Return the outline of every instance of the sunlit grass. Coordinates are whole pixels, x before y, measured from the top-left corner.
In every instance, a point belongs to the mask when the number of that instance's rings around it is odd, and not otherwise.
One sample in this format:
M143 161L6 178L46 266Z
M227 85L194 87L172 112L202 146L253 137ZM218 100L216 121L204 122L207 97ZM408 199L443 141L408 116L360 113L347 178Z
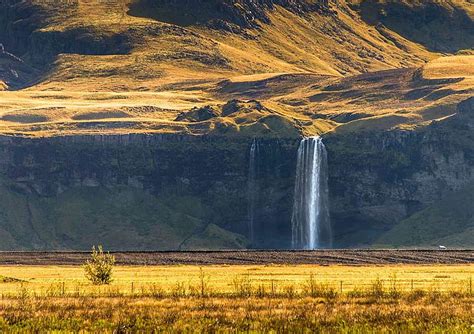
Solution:
M94 286L86 281L80 266L0 266L4 284L0 282L0 330L13 331L98 331L103 332L126 331L177 331L210 332L216 331L283 332L365 332L369 330L408 332L468 332L471 327L472 305L472 277L474 266L435 266L396 265L388 266L318 266L310 265L288 266L184 266L117 266L114 272L114 282L108 286Z
M286 127L296 128L304 135L315 135L335 130L344 131L402 128L409 129L451 116L450 108L471 95L473 86L472 69L473 56L469 53L447 57L406 39L393 32L382 33L363 22L355 8L342 1L335 9L337 19L315 11L302 16L278 6L266 13L273 24L263 24L260 30L250 29L241 34L232 34L202 25L180 26L165 24L157 7L147 8L145 1L139 15L128 6L139 1L128 0L99 2L86 0L58 2L31 0L41 11L38 34L53 45L52 35L71 43L85 37L94 41L101 52L109 42L112 46L121 46L115 40L128 40L127 47L115 54L89 54L79 49L69 53L57 48L58 54L45 72L39 69L39 77L25 78L26 82L35 82L33 86L21 90L5 91L7 84L0 80L0 132L9 135L47 136L80 134L179 133L200 135L204 133L239 134L251 137L266 135L269 128L277 137L294 136ZM243 112L238 115L240 122L228 117L217 117L198 124L174 121L179 112L208 105L221 105L232 99L259 99L269 110L259 115ZM414 82L411 71L379 75L377 70L416 68L420 77L428 80ZM452 7L473 14L467 1L448 1L439 7ZM344 115L352 120L354 114L364 115L363 120L348 122ZM268 115L278 115L279 122L267 122ZM355 75L371 72L363 78ZM149 106L164 110L159 112ZM220 132L220 128L232 130Z
M401 291L409 291L416 289L443 291L468 291L470 278L474 275L474 266L470 265L426 265L356 266L274 265L267 266L251 265L211 265L202 267L191 265L178 265L174 266L117 266L114 270L112 285L99 287L91 285L85 278L83 268L76 266L0 266L0 275L17 279L18 281L0 284L0 294L6 295L18 292L20 287L26 288L31 293L44 294L54 285L64 285L65 292L75 292L79 289L84 294L111 291L129 295L132 290L132 283L134 291L146 290L152 287L159 287L164 291L172 291L178 284L188 288L199 285L202 275L205 277L207 290L218 293L235 293L235 280L244 279L255 289L260 286L284 289L290 286L299 292L310 278L317 284L326 286L345 293L370 288L375 281L380 280L386 289L394 285Z

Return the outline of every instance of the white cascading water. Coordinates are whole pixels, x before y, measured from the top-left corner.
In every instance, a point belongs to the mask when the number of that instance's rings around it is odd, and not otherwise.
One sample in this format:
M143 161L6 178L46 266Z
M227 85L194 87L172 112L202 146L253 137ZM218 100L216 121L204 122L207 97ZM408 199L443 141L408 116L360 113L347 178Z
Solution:
M249 160L248 183L248 232L249 238L253 246L255 243L255 215L256 205L258 198L257 179L258 167L257 162L257 158L259 154L259 143L257 139L254 139L250 148Z
M325 248L331 248L332 244L332 236L329 213L327 152L322 140L320 137L311 137L302 139L298 150L292 221L292 245L294 249L307 249L311 250Z

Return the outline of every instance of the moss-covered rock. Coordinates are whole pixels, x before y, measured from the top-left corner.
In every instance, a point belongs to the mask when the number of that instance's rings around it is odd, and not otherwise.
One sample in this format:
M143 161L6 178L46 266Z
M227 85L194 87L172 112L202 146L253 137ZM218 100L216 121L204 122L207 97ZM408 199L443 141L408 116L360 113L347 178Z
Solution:
M387 231L392 230L402 221L405 227L417 221L417 216L409 217L460 190L474 181L474 136L472 130L471 118L461 113L449 119L412 131L395 130L391 131L369 131L347 134L334 133L326 137L325 141L328 148L332 220L336 231L335 243L341 246L366 246L375 243L381 246L381 239L387 245L415 245L413 240L424 240L421 229L418 236L413 229L410 238L395 238L390 242L392 234L382 237ZM433 226L429 226L428 219L423 219L428 225L423 228L431 229L437 238L442 238L442 233L434 233L440 223L437 219L432 220ZM445 228L445 237L450 236L449 228ZM457 210L451 206L451 213L456 215Z
M0 234L4 249L88 249L92 243L101 243L110 248L140 249L227 248L247 247L247 181L250 140L220 137L203 137L168 135L130 135L126 136L81 136L37 139L2 137L0 141L0 170L3 182L3 203L0 207ZM293 174L295 162L293 158L297 141L269 140L261 140L262 154L259 158L260 171L257 182L262 184L261 200L257 207L261 209L259 246L287 247L289 240L289 219L291 212ZM282 228L287 230L283 235L277 234Z

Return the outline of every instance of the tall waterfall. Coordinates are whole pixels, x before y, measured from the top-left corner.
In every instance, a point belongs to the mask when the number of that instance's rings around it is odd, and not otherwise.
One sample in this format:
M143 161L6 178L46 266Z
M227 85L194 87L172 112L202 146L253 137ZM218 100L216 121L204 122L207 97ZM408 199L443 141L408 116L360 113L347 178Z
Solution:
M296 249L311 249L330 248L332 245L332 236L329 213L328 183L327 152L325 147L320 137L312 137L302 139L298 150L292 221L292 246Z
M248 232L249 238L253 246L255 243L255 218L256 204L258 200L258 188L257 184L258 168L257 160L259 153L260 149L258 140L254 139L250 148L249 160L248 183Z

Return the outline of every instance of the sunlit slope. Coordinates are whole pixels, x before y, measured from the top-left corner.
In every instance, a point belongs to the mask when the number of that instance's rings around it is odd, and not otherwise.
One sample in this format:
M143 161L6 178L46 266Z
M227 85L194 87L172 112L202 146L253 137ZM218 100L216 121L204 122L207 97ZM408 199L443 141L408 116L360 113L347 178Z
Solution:
M0 29L0 39L9 55L21 57L21 63L11 59L0 62L0 132L34 135L53 135L57 133L116 133L143 132L216 133L234 135L261 135L290 136L325 132L337 128L353 130L418 124L449 115L456 103L471 92L473 59L464 48L473 37L468 33L448 50L432 48L423 40L395 27L393 23L405 10L409 18L424 8L422 3L401 3L395 12L391 2L349 1L330 2L329 8L316 1L280 2L265 0L258 7L248 0L203 2L194 0L181 4L166 1L130 0L101 2L89 0L56 3L30 0L7 5L4 9ZM438 15L450 25L461 15L469 28L473 13L467 1L447 1L442 3ZM215 108L219 112L209 119L178 117L183 112L191 112L193 108ZM240 101L232 114L222 115L222 109L232 99L251 100L252 107L242 107L247 101ZM387 11L396 17L389 20L378 12ZM460 51L464 56L438 58ZM369 3L379 9L367 13Z
M211 133L238 136L271 136L294 137L302 133L307 135L335 130L343 132L352 131L388 130L395 128L412 129L456 114L458 104L474 94L472 68L474 56L456 56L433 61L422 67L415 68L388 70L340 78L336 77L304 73L239 76L202 83L193 81L169 86L171 90L159 91L108 92L94 91L40 91L33 89L0 92L1 99L0 108L1 117L0 128L3 133L21 133L31 135L53 135L59 130L66 134L87 133L167 132L197 134Z

